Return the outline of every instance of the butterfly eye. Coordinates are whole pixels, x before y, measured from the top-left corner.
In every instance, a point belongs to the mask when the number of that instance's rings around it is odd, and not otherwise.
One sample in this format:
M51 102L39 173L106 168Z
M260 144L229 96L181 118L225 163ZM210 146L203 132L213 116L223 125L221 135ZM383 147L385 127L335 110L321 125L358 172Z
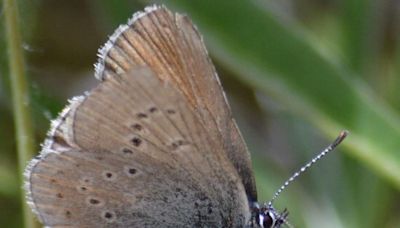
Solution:
M273 213L269 211L266 211L263 217L262 224L263 227L266 228L273 228L275 223L275 217Z

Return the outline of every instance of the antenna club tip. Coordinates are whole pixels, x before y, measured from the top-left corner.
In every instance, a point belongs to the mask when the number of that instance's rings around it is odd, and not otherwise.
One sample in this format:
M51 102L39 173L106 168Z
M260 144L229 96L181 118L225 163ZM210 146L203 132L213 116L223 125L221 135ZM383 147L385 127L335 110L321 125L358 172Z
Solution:
M339 143L345 139L349 134L349 131L347 130L343 130L340 132L340 136L339 134L338 139Z
M347 130L342 130L340 134L340 138L344 138L349 135L349 131Z
M332 144L333 148L334 148L338 145L348 136L349 132L350 131L344 130L342 131L341 131L339 135L336 139Z

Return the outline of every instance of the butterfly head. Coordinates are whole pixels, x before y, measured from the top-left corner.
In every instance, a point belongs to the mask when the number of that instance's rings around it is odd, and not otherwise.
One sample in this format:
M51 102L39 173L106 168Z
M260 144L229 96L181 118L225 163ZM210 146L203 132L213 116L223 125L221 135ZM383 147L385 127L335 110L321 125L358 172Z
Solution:
M287 221L286 219L289 213L286 209L282 212L278 212L272 205L273 204L265 204L264 206L260 207L257 203L253 203L252 210L252 216L250 228L251 227L275 228L280 228L283 223L289 227L291 227L291 226Z

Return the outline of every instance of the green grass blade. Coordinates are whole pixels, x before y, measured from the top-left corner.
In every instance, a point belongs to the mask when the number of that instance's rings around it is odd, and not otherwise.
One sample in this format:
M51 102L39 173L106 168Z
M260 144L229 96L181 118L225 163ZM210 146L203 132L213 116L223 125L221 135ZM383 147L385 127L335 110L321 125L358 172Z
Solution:
M346 66L328 59L320 54L297 29L280 22L269 12L249 1L211 1L177 1L168 1L173 6L177 6L181 11L186 12L195 20L203 33L207 33L206 41L213 55L222 63L237 72L241 80L275 97L297 114L301 115L332 138L343 128L350 130L351 134L344 144L350 154L365 164L400 189L400 155L398 151L400 147L400 120L398 114L382 100L361 80L348 70Z
M14 0L3 0L3 6L5 21L6 37L8 49L8 53L11 90L13 100L14 118L16 131L16 135L18 155L20 185L22 186L23 172L27 163L32 157L35 151L35 147L31 116L30 111L30 99L25 72L25 66L20 33L17 2ZM30 228L39 227L32 213L25 200L25 193L21 190L21 200L24 217L24 226Z
M377 24L373 22L375 18L373 14L375 5L379 5L373 1L367 0L350 0L348 1L344 1L341 8L342 12L341 22L342 28L342 43L344 54L347 58L345 60L351 68L357 72L365 72L366 68L371 61L378 47L371 43L376 42ZM364 34L370 34L372 32L375 36L367 36ZM373 31L376 31L374 34Z

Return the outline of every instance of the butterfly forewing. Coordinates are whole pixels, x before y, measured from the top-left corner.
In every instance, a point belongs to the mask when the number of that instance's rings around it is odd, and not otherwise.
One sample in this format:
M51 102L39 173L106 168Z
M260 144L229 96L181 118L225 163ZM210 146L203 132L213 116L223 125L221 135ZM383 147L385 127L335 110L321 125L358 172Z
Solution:
M254 179L248 151L233 119L223 91L214 67L209 57L200 35L188 17L178 14L172 14L165 7L155 7L147 8L145 13L136 14L126 26L121 26L110 39L100 52L101 57L97 65L96 76L101 79L114 76L129 69L131 65L140 65L145 64L151 68L161 80L168 81L181 91L192 106L198 113L203 123L208 129L208 134L219 139L224 148L222 152L227 154L240 176L250 199L256 201L257 197Z

